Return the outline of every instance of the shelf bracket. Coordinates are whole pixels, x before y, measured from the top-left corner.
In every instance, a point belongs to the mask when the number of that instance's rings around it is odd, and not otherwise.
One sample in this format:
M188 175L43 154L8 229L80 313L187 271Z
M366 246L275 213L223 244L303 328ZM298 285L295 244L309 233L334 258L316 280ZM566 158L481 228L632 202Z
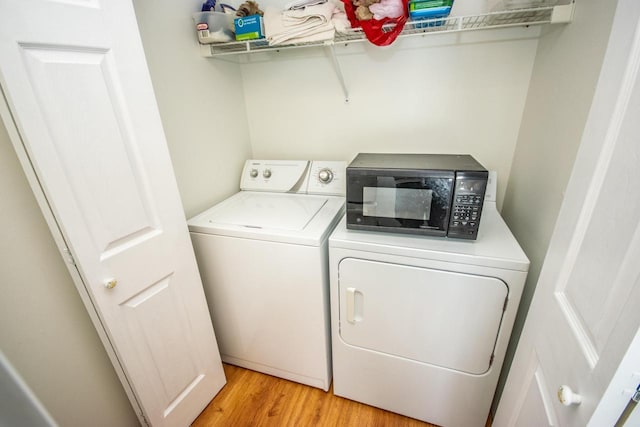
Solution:
M349 96L348 91L341 68L335 51L335 43L332 41L326 41L324 44L325 48L329 51L337 77L339 81L342 88L346 103L350 102L349 101Z

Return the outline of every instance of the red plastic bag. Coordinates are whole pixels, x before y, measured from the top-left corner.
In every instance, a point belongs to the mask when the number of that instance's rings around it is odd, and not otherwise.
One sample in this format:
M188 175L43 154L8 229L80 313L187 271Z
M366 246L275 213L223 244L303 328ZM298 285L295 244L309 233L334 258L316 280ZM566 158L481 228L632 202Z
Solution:
M355 8L351 0L342 0L344 4L346 14L351 24L352 28L361 28L370 42L378 46L386 46L392 43L402 31L407 20L408 14L408 0L402 0L404 11L404 15L397 18L386 18L379 20L374 19L361 21L357 19L355 12Z

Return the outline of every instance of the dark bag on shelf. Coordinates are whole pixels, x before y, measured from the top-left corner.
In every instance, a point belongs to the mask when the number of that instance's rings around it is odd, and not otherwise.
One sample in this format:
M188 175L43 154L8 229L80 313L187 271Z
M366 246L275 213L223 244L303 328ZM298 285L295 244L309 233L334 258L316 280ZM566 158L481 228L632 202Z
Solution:
M352 28L361 28L370 42L378 46L386 46L391 44L397 37L401 33L408 18L408 0L402 0L404 15L396 18L384 18L380 20L373 19L360 21L356 16L355 11L356 7L353 5L352 0L342 0L344 4L346 14L350 22Z

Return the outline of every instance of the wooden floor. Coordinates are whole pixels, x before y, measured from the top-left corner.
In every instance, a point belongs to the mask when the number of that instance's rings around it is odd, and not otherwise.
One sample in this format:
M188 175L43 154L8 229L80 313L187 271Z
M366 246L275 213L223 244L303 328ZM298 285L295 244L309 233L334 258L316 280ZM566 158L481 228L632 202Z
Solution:
M193 423L194 427L219 426L247 427L270 426L294 426L298 427L315 426L327 426L346 427L350 426L385 427L403 426L410 427L427 427L433 425L336 396L331 389L327 392L314 388L230 365L225 364L224 368L228 383Z

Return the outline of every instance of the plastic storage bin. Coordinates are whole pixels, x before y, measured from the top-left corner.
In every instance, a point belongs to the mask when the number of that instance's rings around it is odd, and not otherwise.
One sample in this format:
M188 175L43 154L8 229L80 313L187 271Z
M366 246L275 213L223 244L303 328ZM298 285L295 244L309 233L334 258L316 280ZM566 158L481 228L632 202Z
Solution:
M204 44L213 43L227 42L235 40L234 31L234 24L233 22L235 15L219 12L199 12L192 15L197 29L198 24L207 24L208 29L204 30L198 30L198 38L200 42Z
M422 20L440 18L444 18L449 16L453 2L453 0L419 0L409 2L409 15L412 20ZM435 21L419 22L414 22L414 28L423 28L443 25L444 20L433 20Z

